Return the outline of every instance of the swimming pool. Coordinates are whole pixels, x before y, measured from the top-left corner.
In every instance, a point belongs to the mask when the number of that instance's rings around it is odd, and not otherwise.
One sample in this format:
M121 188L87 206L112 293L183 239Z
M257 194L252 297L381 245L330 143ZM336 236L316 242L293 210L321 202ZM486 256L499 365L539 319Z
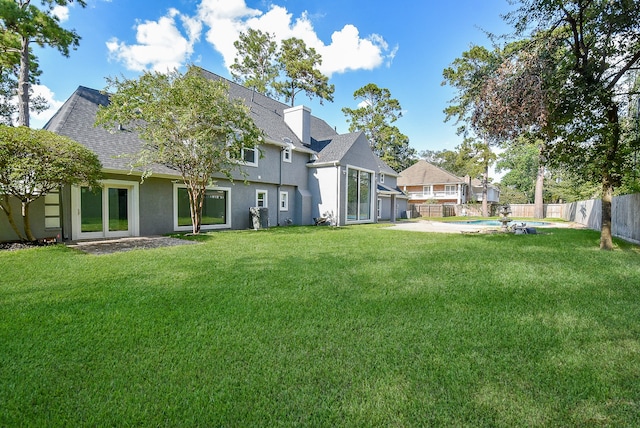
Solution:
M495 220L469 220L467 221L455 221L449 223L458 224L463 224L485 226L502 226L502 222ZM510 226L514 224L519 224L524 223L527 227L546 226L552 224L548 222L532 221L513 220L507 223Z

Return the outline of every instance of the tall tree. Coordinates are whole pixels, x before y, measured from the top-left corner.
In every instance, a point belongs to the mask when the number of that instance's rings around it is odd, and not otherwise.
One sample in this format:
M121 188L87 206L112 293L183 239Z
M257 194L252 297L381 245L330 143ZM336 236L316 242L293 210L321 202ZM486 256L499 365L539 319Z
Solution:
M20 74L20 41L18 35L6 32L0 32L0 123L8 125L14 124L18 110L18 106L15 101L18 93L18 77ZM33 96L33 92L32 85L39 83L38 78L41 74L39 67L38 61L30 48L29 53L29 80L30 84L29 91L29 110L32 112L37 112L45 110L48 106L46 100L40 96Z
M489 216L488 198L489 170L490 166L496 161L496 155L492 151L490 145L484 140L470 139L466 139L460 147L459 152L467 159L467 170L470 177L480 179L482 184L482 212L485 217Z
M101 165L96 155L85 147L69 138L44 130L34 130L23 126L15 127L0 125L0 195L0 210L7 215L9 222L19 239L33 241L35 238L30 228L29 209L31 203L53 190L65 185L84 184L96 186L101 174ZM11 196L20 201L24 233L17 227L11 206Z
M200 233L203 206L207 187L217 174L233 179L232 174L242 165L237 156L244 149L254 149L262 139L262 133L255 125L246 106L239 100L230 100L228 93L228 86L224 81L205 78L198 67L190 66L185 74L175 71L168 74L146 72L136 79L108 78L108 89L113 89L109 104L99 109L96 123L110 129L121 124L137 133L143 142L143 148L135 160L135 164L147 167L154 163L164 164L179 173L186 187L189 197L193 234Z
M550 116L550 122L556 136L547 149L551 161L569 168L585 177L598 178L602 191L602 222L600 248L607 250L613 249L611 224L612 216L612 198L615 188L621 184L621 179L632 152L629 147L630 142L622 138L621 116L628 110L623 108L624 98L619 96L624 77L639 63L640 55L640 1L583 0L523 0L513 3L518 5L517 9L506 17L520 34L529 33L529 37L550 45L557 45L562 55L555 56L552 62L556 102Z
M409 139L396 126L392 125L398 118L402 117L402 111L399 101L391 97L390 91L385 88L380 88L372 82L353 92L354 99L359 102L360 107L353 109L345 107L341 110L347 117L350 132L359 131L364 132L375 154L396 171L402 171L415 162L416 151L409 146Z
M19 58L18 88L17 92L19 101L18 108L18 125L29 126L31 67L30 63L31 59L30 43L35 43L41 46L52 46L65 56L69 56L69 50L78 46L80 38L73 30L67 30L61 27L58 17L53 14L53 9L57 6L65 6L73 2L73 0L40 0L40 8L32 4L31 0L1 0L0 5L0 30L2 47L6 52L17 53ZM74 0L83 7L87 5L85 0Z
M501 180L502 188L510 187L526 197L525 203L531 203L534 201L536 185L536 180L539 170L539 152L537 144L526 141L510 145L499 155L499 159L496 165L496 172L506 171Z
M275 62L277 47L272 35L255 29L250 29L245 33L241 33L238 40L233 43L237 51L237 55L233 63L229 68L234 80L262 94L269 96L273 96L272 89L275 81L279 74L278 66Z
M489 50L479 46L473 46L470 50L463 53L462 57L455 60L452 65L443 71L444 84L448 84L457 89L457 94L444 111L446 115L445 121L455 118L457 124L459 124L458 133L464 137L465 141L459 151L467 150L470 154L472 176L479 176L483 184L483 215L488 216L487 194L488 190L488 173L489 167L495 160L495 156L490 149L490 145L493 135L490 129L484 124L474 119L483 108L485 102L484 93L487 80L495 71L501 62L501 53L500 49Z
M292 107L295 103L295 96L303 90L308 97L319 97L321 105L324 99L333 102L334 85L328 83L328 77L322 74L317 67L322 64L322 57L311 47L307 47L303 40L296 38L290 38L282 41L281 47L277 57L277 60L284 75L284 81L279 81L274 84L275 90L289 102Z

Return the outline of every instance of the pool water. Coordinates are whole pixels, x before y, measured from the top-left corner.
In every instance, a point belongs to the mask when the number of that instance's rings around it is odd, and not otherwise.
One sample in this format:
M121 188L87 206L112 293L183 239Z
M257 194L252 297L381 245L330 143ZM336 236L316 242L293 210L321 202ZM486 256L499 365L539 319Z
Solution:
M502 226L502 222L495 220L469 220L467 221L456 221L450 223L457 224L481 225L486 226ZM550 225L550 222L530 221L523 221L519 220L517 221L511 221L507 223L510 226L514 224L518 224L525 223L527 227L546 226Z

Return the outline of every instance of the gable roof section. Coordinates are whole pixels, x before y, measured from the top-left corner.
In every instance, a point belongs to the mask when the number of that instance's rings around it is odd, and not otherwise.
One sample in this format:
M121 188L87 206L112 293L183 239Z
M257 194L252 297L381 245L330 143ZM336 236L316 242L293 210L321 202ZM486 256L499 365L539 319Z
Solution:
M398 186L426 185L433 184L455 184L464 183L464 179L453 174L424 160L421 160L410 167L401 172L397 181Z
M126 155L138 154L142 147L141 141L136 134L130 131L114 129L113 131L94 125L99 105L108 105L108 96L97 90L80 86L76 90L50 120L45 124L44 129L66 136L82 144L94 152L98 157L104 169L111 172L115 171L130 172L131 168L130 164L132 159ZM155 174L177 175L176 171L161 165L155 165L151 168ZM142 169L138 169L138 173L142 173Z
M225 81L229 87L229 94L232 99L242 99L245 105L249 106L252 118L257 127L261 129L265 132L266 138L276 143L283 143L286 139L290 140L296 149L309 152L311 148L301 142L300 140L284 121L284 110L288 109L290 106L279 101L273 99L206 70L201 69L203 75L209 79ZM323 120L311 115L311 120L310 127L312 140L321 140L333 136L338 135L336 131Z
M361 133L350 133L348 134L337 134L331 137L319 141L317 140L312 140L311 148L317 152L317 159L315 162L316 165L329 163L340 162L359 137Z

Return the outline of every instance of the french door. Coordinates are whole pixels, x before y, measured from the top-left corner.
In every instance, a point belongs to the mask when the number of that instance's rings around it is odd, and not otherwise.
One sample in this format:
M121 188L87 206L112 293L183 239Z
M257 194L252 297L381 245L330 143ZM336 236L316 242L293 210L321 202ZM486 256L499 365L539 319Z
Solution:
M134 236L138 234L137 219L137 183L107 181L102 183L102 187L92 188L84 186L75 187L72 194L73 232L73 240Z

